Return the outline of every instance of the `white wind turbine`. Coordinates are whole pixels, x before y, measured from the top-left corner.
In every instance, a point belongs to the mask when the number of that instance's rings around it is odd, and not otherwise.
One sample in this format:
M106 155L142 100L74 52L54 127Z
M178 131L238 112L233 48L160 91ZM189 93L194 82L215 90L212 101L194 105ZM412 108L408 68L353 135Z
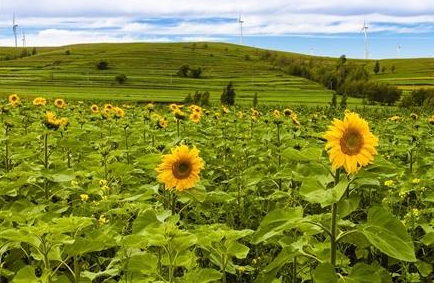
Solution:
M237 22L239 23L240 27L240 43L242 46L243 42L243 24L244 22L241 17L241 14L240 14Z
M24 30L22 36L22 41L23 47L26 47L26 38Z
M368 59L368 39L367 34L368 26L366 25L366 21L364 20L363 26L361 30L362 30L363 33L364 31L364 59Z
M13 13L13 27L12 25L14 35L15 43L15 47L17 47L17 28L18 26L15 21L15 13Z

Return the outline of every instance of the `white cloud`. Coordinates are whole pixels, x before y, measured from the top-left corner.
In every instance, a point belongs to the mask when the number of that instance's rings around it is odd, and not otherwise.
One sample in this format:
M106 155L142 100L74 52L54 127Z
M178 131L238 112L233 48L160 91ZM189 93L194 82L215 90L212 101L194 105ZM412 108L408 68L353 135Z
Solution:
M39 45L57 45L82 42L169 41L175 37L221 39L221 37L238 36L239 27L235 20L241 12L244 22L244 34L252 36L263 35L336 35L344 33L359 34L365 17L369 26L369 32L414 33L432 32L434 28L434 2L430 0L419 0L407 1L397 4L395 0L345 0L291 0L219 0L213 3L205 0L94 0L90 1L78 0L41 0L37 1L21 0L4 0L2 4L2 20L0 24L0 44L12 45L11 34L10 29L12 14L15 10L20 30L28 32L28 42ZM220 18L228 20L212 23L211 18ZM160 22L146 21L159 18ZM164 23L164 19L170 20L170 24Z

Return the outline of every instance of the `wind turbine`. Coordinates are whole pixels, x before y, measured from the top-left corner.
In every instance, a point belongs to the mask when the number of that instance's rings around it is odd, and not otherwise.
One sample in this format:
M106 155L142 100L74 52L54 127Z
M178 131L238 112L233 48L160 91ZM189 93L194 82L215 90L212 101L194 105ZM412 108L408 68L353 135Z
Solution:
M17 28L18 26L15 21L15 13L13 13L13 27L12 25L14 35L15 43L15 47L17 47Z
M366 21L364 20L363 26L361 30L363 33L364 31L364 59L368 59L368 39L367 34L368 26L366 25Z
M24 30L22 36L22 41L23 47L26 47L26 38Z
M237 22L240 24L240 43L242 46L243 42L243 25L244 21L241 18L241 14L240 14Z

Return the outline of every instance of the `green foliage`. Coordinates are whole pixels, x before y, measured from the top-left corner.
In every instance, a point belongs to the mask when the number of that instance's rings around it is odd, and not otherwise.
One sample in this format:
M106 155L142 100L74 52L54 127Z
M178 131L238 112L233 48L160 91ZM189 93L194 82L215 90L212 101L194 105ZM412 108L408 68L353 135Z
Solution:
M378 61L376 61L374 66L373 71L376 75L380 72L380 62Z
M124 84L127 80L127 78L125 74L119 74L115 76L115 81L120 84Z
M236 94L235 91L232 81L230 81L227 85L225 89L224 89L220 98L221 104L229 106L231 106L235 104L235 98Z
M109 63L107 61L103 60L99 61L96 65L97 69L100 70L106 70L110 67L108 67ZM70 50L65 51L67 52ZM70 54L65 54L68 55Z

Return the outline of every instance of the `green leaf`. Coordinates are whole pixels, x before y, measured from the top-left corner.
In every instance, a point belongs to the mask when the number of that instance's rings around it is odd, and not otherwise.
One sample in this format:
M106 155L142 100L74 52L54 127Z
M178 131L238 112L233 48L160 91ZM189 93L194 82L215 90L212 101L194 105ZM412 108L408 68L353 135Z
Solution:
M300 193L308 202L313 203L319 203L323 208L327 206L331 205L337 202L341 199L347 188L349 184L347 180L342 180L334 187L330 189L325 188L325 187L319 179L309 178L304 180L300 189Z
M293 148L288 147L282 152L282 156L290 160L297 161L316 161L320 160L322 152L322 150L318 148L309 148L301 150L300 151Z
M335 283L338 281L338 277L336 273L333 265L329 263L320 263L316 268L313 273L313 278L315 283Z
M302 219L303 215L303 211L302 207L296 207L294 208L280 208L270 212L265 216L260 225L256 231L253 236L252 243L257 244L266 240L274 236L282 234L284 230L292 228L292 226L295 226L296 222Z
M411 237L407 233L405 226L389 212L380 207L373 207L368 212L368 218L367 223L358 227L359 231L364 234L369 241L373 245L381 251L391 257L404 261L415 262L416 260L413 242Z
M138 254L131 256L128 260L127 266L127 270L133 272L139 272L145 274L153 273L157 271L157 268L158 260L156 256L152 254L148 253L141 253L143 254Z
M38 277L36 277L35 272L35 268L32 266L25 266L19 270L13 279L11 283L37 283L38 281Z
M432 273L433 269L433 265L423 261L419 261L415 263L415 264L419 272L422 276L423 277L427 277Z
M185 283L207 283L219 280L221 279L222 274L218 271L214 269L208 268L196 268L186 273L182 278L182 282Z
M361 263L358 263L352 268L350 273L348 277L343 278L339 280L339 282L346 283L381 283L382 279L381 274L379 274L380 269L377 267Z

